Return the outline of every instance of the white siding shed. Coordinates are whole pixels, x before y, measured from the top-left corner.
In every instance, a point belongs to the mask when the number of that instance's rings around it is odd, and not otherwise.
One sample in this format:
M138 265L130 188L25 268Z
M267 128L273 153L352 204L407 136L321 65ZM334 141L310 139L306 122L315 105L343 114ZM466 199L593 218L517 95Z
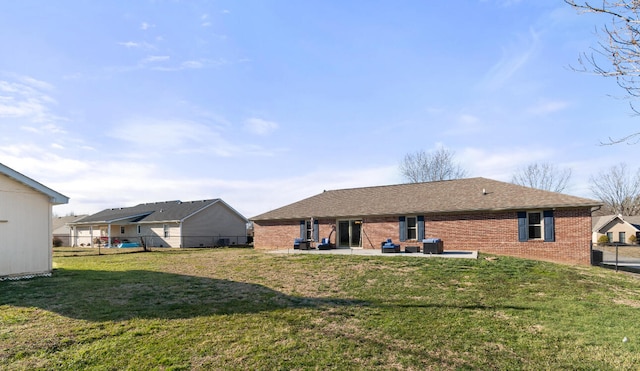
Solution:
M69 198L0 163L0 280L45 275L50 275L52 268L52 205L68 203Z

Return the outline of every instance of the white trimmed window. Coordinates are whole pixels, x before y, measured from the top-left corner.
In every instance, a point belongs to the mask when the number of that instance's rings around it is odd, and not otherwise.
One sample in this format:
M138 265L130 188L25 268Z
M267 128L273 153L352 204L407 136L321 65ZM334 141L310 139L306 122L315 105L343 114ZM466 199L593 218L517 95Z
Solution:
M542 212L529 212L527 216L528 228L528 235L529 239L543 239L543 234L544 228L543 223Z
M416 240L418 235L417 230L417 217L413 216L408 216L410 217L406 217L406 236L407 240Z
M120 228L120 234L125 234L125 228L126 227L122 226Z
M171 237L170 236L170 230L169 225L165 224L163 226L163 234L165 238Z

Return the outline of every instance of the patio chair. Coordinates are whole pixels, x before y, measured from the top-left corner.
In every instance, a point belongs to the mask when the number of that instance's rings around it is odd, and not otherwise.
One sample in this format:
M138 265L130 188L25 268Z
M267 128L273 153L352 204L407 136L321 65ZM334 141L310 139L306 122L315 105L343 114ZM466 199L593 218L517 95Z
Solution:
M293 248L296 249L300 249L300 244L301 244L303 240L300 238L295 238L293 244Z
M400 251L400 245L398 244L394 244L391 239L387 239L387 241L383 242L381 245L381 249L382 253L399 253Z
M329 240L329 238L323 238L319 244L317 246L318 249L321 250L327 250L331 249L331 244Z

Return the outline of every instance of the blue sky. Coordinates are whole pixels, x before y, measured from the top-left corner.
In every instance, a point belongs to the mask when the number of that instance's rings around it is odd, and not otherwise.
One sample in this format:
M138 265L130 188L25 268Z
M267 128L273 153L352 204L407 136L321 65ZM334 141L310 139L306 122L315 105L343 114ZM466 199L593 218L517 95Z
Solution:
M593 31L607 19L577 12L559 0L379 1L70 1L3 0L0 9L0 162L72 198L69 204L53 208L58 215L88 213L145 202L221 198L248 217L330 189L401 183L398 165L406 153L443 147L455 152L457 160L471 175L509 181L516 170L534 162L548 162L574 171L567 193L590 198L589 177L623 161L632 164L639 145L599 146L601 141L636 131L638 118L633 116L614 80L572 71L580 54L598 43Z

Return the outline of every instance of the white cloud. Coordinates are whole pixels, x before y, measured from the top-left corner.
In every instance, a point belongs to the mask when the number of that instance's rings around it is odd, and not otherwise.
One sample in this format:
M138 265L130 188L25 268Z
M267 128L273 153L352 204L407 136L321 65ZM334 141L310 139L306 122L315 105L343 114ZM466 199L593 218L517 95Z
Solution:
M170 56L149 56L141 61L142 64L150 63L161 62L166 61L170 59Z
M156 66L152 67L153 70L158 71L172 72L193 69L199 69L213 67L221 66L227 64L226 60L218 59L220 60L202 59L197 60L189 60L181 62L178 66ZM141 63L141 67L143 66Z
M133 48L150 49L154 49L156 48L152 45L146 42L140 42L129 41L125 42L119 42L116 44L123 46L127 48Z
M278 129L279 125L275 122L265 120L257 118L251 118L245 121L245 130L253 134L258 135L264 136L269 134Z
M108 135L117 139L133 143L144 148L148 151L160 151L165 152L169 150L179 153L200 153L204 152L213 153L220 156L230 156L238 150L221 137L220 133L210 126L196 122L182 119L169 120L169 119L132 118L116 125Z
M569 103L565 101L541 101L535 105L530 107L527 112L534 115L544 115L556 112L563 110L569 106Z
M397 183L397 170L396 166L338 171L330 170L337 176L325 177L326 171L317 171L293 176L274 179L233 180L228 177L211 177L204 172L188 177L168 177L164 169L150 164L113 161L99 164L100 174L118 174L112 181L96 181L95 172L80 173L68 178L58 177L58 181L49 182L47 185L71 198L69 205L55 206L54 212L61 215L69 213L94 213L109 207L134 206L138 203L173 200L191 201L200 199L221 198L245 216L250 217L322 192L326 190ZM88 164L90 168L98 164ZM116 181L124 178L128 181Z
M32 78L27 76L18 76L15 81L0 80L0 119L5 118L23 118L33 123L49 123L60 120L61 118L52 113L51 109L57 102L44 91L54 89L50 84Z
M201 26L204 27L209 27L213 24L209 21L209 15L207 14L203 14L200 18L202 22L201 21Z
M155 27L155 25L147 23L148 22L142 22L140 26L140 29L143 30L147 30L151 28Z
M202 61L195 61L191 60L193 61L186 61L181 64L181 68L182 67L185 69L198 69L203 67L204 65Z
M443 132L447 135L472 135L483 131L484 125L479 117L471 114L463 113L456 116L451 119L452 126Z
M489 71L485 76L481 84L484 87L490 90L494 90L500 88L506 83L518 72L523 68L539 49L540 39L539 35L535 30L531 29L527 36L521 36L519 40L513 45L507 48L503 48L502 57ZM524 49L521 48L524 44Z

